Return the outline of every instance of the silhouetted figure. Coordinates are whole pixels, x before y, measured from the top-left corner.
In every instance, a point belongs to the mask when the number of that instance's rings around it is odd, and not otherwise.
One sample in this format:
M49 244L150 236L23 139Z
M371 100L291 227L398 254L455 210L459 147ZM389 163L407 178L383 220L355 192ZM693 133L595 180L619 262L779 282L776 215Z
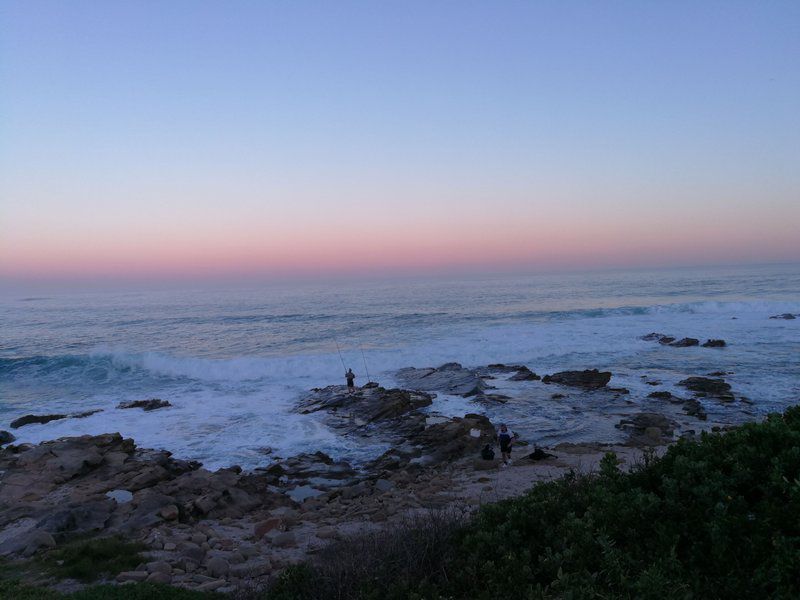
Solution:
M356 376L350 367L345 374L347 385L349 395L354 393L355 389L354 381Z

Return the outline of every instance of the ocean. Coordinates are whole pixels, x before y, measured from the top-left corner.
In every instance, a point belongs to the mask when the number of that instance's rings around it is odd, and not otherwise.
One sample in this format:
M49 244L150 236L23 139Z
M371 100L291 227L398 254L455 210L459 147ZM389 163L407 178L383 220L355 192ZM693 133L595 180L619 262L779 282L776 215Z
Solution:
M687 376L725 370L735 395L749 399L749 403L704 401L710 420L735 423L754 419L800 402L800 320L768 319L775 314L800 313L800 265L776 265L382 282L276 285L251 288L69 293L33 296L5 293L0 302L0 430L21 415L103 410L87 418L59 420L12 430L20 442L35 442L65 436L118 431L145 447L170 449L177 457L198 460L211 468L238 464L248 469L267 464L275 457L320 450L357 463L379 455L387 446L379 439L350 439L327 429L321 415L298 415L292 407L311 388L344 383L342 362L355 370L360 385L370 379L391 387L396 370L407 366L428 367L454 361L471 368L492 363L523 364L540 374L569 369L598 368L614 373L611 385L630 389L624 400L596 402L584 395L559 402L551 399L554 387L527 381L512 389L500 382L498 391L514 396L507 404L491 405L440 393L429 411L451 417L475 411L509 423L532 443L553 444L562 441L615 441L620 433L610 425L624 413L653 407L646 394L659 388L688 396L676 383ZM638 339L651 331L683 337L726 339L726 348L673 348ZM115 409L119 402L155 397L170 401L173 407L150 412ZM661 387L652 387L644 378L657 379Z

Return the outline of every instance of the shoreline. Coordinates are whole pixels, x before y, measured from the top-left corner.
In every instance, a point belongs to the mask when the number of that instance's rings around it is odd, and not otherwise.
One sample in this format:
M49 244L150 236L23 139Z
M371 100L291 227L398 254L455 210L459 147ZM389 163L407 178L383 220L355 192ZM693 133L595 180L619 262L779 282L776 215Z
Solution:
M524 366L495 364L473 370L452 362L437 368L404 370L398 375L405 387L387 389L371 383L350 396L342 385L314 389L296 405L299 414L320 413L329 428L341 435L357 437L381 436L392 443L389 451L358 468L320 452L299 454L247 472L235 466L209 471L196 462L175 459L168 451L137 448L134 441L115 434L63 438L35 445L8 445L0 451L0 555L22 564L76 539L120 535L147 545L147 561L112 578L115 582L148 581L207 591L233 592L240 587L264 584L287 566L310 559L332 542L379 529L433 511L450 511L465 519L483 505L519 495L538 482L555 479L569 472L592 473L607 452L614 452L625 469L631 467L649 453L660 453L677 438L727 426L706 420L691 399L675 399L668 393L659 397L668 414L640 412L622 418L617 426L627 441L620 443L562 443L543 449L520 441L507 468L480 458L480 449L495 439L497 423L478 413L450 418L425 412L439 391L480 399L486 402L504 402L494 391L497 379L553 384L552 392L560 390L586 398L624 398L627 390L607 386L612 373L593 370L560 372L542 378ZM728 403L729 385L701 377L695 394L716 394ZM84 584L45 579L45 585L68 591ZM139 409L168 410L168 402L150 401L134 406Z

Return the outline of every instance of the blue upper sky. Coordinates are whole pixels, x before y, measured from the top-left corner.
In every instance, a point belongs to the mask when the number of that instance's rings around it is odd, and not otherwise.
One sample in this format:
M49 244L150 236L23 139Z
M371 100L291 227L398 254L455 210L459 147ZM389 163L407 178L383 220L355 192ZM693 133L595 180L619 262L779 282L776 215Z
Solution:
M69 276L115 273L269 273L283 270L406 268L457 265L577 266L800 259L800 2L44 2L25 0L0 5L0 182L0 277ZM358 245L340 232L354 229L364 233ZM641 233L650 226L662 234L657 243Z

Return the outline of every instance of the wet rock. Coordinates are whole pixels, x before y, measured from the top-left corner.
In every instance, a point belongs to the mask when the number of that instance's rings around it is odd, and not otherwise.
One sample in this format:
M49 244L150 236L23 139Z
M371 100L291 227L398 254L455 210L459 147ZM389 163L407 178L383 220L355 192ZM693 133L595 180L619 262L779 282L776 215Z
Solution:
M117 405L117 409L125 409L140 408L146 411L150 411L166 407L172 407L171 403L168 401L153 398L155 399L140 400L127 402L122 402Z
M699 345L699 340L695 338L690 338L686 337L674 342L671 342L669 345L672 347L691 347Z
M658 340L659 343L663 345L668 345L672 343L677 339L671 336L664 336Z
M0 446L8 444L16 440L16 438L13 434L9 432L4 430L0 430Z
M704 347L709 347L718 348L727 346L725 340L719 339L709 339L701 345Z
M653 332L640 337L639 339L646 341L659 341L667 336L661 333Z
M722 379L714 379L703 377L690 377L681 381L677 384L683 386L699 395L707 395L725 401L733 401L735 396L730 392L731 386Z
M510 377L509 380L514 381L532 381L541 380L540 376L533 372L526 366L520 366L515 374Z
M552 383L573 387L577 387L589 390L599 389L606 386L612 376L612 372L602 372L596 369L591 370L575 371L565 371L556 373L552 375L545 375L542 381L547 384Z
M625 395L630 394L630 390L627 388L622 387L620 388L610 388L609 386L608 391L618 394L623 395Z
M11 422L10 427L16 429L31 424L44 424L56 420L66 419L68 415L61 414L51 414L49 415L26 415Z
M656 391L648 394L648 398L652 398L664 400L669 400L671 401L674 397L672 393L668 391Z
M768 318L772 319L793 320L797 318L794 314L788 313L783 313L783 314L771 316Z
M564 394L557 393L551 395L551 399L557 400L558 399L562 399L566 397Z
M707 420L707 414L704 409L700 402L695 399L689 399L683 403L682 409L687 415L695 417L700 420Z
M416 368L412 367L401 369L396 373L397 380L406 388L422 391L437 391L449 394L468 397L480 394L487 386L476 370L467 369L458 363L447 363L437 368Z

